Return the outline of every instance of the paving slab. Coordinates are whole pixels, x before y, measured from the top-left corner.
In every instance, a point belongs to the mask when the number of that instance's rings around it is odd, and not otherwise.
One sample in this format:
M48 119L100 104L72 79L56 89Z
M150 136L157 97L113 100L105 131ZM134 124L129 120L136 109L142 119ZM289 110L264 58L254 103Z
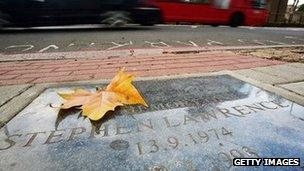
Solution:
M299 73L297 68L293 70L291 67L283 65L277 65L277 66L259 67L251 69L259 72L266 73L266 74L278 77L283 78L287 80L287 82L291 82L302 81L304 80L304 74L300 72Z
M9 100L10 100L15 97L22 93L23 92L32 85L14 85L12 86L4 86L0 87L0 106L1 106Z
M284 65L283 69L287 71L291 71L298 74L303 75L304 75L304 64L300 63L288 63Z
M304 69L304 64L300 63L288 63L288 67L289 66L296 68L300 68Z
M261 72L251 69L242 69L244 70L240 70L234 71L237 73L252 79L260 81L264 83L270 84L272 85L286 82L289 81L285 78L281 78L283 77L271 75L267 73Z
M8 121L12 118L21 110L28 105L31 101L37 97L42 90L44 90L45 87L42 85L38 85L34 86L31 86L29 87L22 93L9 100L9 102L4 104L0 107L0 127L1 127ZM8 91L11 89L6 89L3 91Z
M283 84L279 86L286 88L284 89L287 89L291 91L301 95L304 96L304 82L299 82L297 83Z
M5 170L123 170L226 170L230 169L241 170L246 168L232 166L232 158L237 157L298 157L304 160L304 134L304 107L296 103L228 75L216 75L218 76L193 77L157 80L137 81L135 85L149 104L149 108L138 106L128 106L120 108L113 113L108 113L105 119L97 122L90 122L87 118L83 118L78 111L73 110L58 113L58 109L49 107L51 103L56 107L63 102L55 92L70 90L76 86L66 86L46 89L34 100L0 130L0 166ZM275 167L275 169L303 169L303 165L295 167ZM96 87L88 85L83 87L93 91Z
M304 64L296 63L285 63L287 64L271 66L263 67L259 67L248 69L239 70L235 71L237 73L256 80L260 81L264 83L275 85L282 84L304 81Z

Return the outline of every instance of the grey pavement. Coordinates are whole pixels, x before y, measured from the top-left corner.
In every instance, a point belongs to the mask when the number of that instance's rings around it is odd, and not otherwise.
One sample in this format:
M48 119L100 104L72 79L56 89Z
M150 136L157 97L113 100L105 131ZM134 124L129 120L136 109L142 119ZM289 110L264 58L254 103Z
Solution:
M32 85L14 85L10 86L4 86L0 87L0 106L1 106L7 102L8 101L19 95L31 86Z
M299 82L295 83L292 83L279 85L282 87L298 94L303 95L304 93L304 82Z
M203 25L159 25L151 27L134 26L130 26L122 28L107 28L97 25L89 26L51 27L19 29L9 29L0 31L0 52L7 53L62 52L96 50L116 50L121 49L144 48L192 47L219 46L239 46L262 45L293 45L304 44L304 28L270 28L248 27L231 28L226 26L214 27Z
M258 67L258 68L239 70L235 72L244 76L264 83L272 85L276 87L284 88L292 93L295 93L304 97L304 64L298 63L289 63L287 64L274 66L266 67ZM304 103L304 98L303 101Z

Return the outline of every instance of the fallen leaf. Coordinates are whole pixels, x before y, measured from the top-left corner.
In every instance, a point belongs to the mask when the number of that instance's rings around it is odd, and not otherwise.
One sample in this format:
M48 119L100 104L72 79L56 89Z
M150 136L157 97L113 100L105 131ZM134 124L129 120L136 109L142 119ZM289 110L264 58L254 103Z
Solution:
M59 96L66 100L68 100L59 108L64 109L69 109L69 108L83 105L88 102L91 101L89 100L93 98L98 94L90 92L83 89L75 89L74 92L68 93L58 93Z
M134 79L133 75L124 73L123 70L120 70L116 76L113 79L109 85L108 85L106 90L109 91L115 92L115 93L119 94L120 99L122 103L127 104L141 104L147 107L148 107L147 103L144 100L140 94L137 90L132 84L133 79Z
M113 92L107 91L102 91L101 93L100 91L100 96L96 96L93 98L88 102L81 107L82 109L82 115L87 117L95 121L100 119L105 115L107 111L114 111L115 107L119 106L123 106L123 103L121 103L117 94Z
M141 104L147 107L147 104L138 91L132 84L134 78L132 74L124 73L122 68L117 74L106 88L106 89L99 88L96 92L92 92L82 89L76 89L69 93L58 93L58 95L66 101L59 107L62 109L68 109L74 107L80 107L82 110L82 115L87 117L90 119L95 121L100 119L109 111L114 111L115 107L120 106L126 105Z

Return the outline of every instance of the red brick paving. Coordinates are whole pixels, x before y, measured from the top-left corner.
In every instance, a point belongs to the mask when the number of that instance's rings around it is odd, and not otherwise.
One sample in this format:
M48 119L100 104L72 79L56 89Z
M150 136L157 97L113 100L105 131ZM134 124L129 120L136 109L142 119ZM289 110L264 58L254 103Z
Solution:
M131 57L99 58L101 59L56 60L21 61L15 62L4 62L0 63L0 86L9 85L31 83L45 83L70 81L100 79L112 78L120 67L125 67L127 71L134 73L138 76L154 76L171 75L191 73L198 73L211 72L225 70L232 70L258 67L282 64L284 62L277 61L273 61L265 59L247 56L235 55L231 53L219 52L205 52L207 53L193 54L169 55L155 56Z

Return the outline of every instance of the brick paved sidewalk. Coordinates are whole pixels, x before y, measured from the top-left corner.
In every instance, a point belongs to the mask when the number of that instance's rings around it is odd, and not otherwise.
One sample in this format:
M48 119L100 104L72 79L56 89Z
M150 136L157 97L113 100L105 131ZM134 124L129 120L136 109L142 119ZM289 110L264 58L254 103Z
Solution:
M228 70L247 69L257 67L283 64L283 62L278 61L274 61L253 57L236 55L230 52L203 52L205 53L193 54L172 55L144 56L115 57L92 59L81 59L75 60L71 59L61 60L47 60L8 62L0 62L0 86L8 85L32 83L46 83L84 80L103 79L112 78L119 68L124 67L129 71L136 74L136 76L140 76L144 77L149 76L175 75L179 74L211 72L223 70Z

